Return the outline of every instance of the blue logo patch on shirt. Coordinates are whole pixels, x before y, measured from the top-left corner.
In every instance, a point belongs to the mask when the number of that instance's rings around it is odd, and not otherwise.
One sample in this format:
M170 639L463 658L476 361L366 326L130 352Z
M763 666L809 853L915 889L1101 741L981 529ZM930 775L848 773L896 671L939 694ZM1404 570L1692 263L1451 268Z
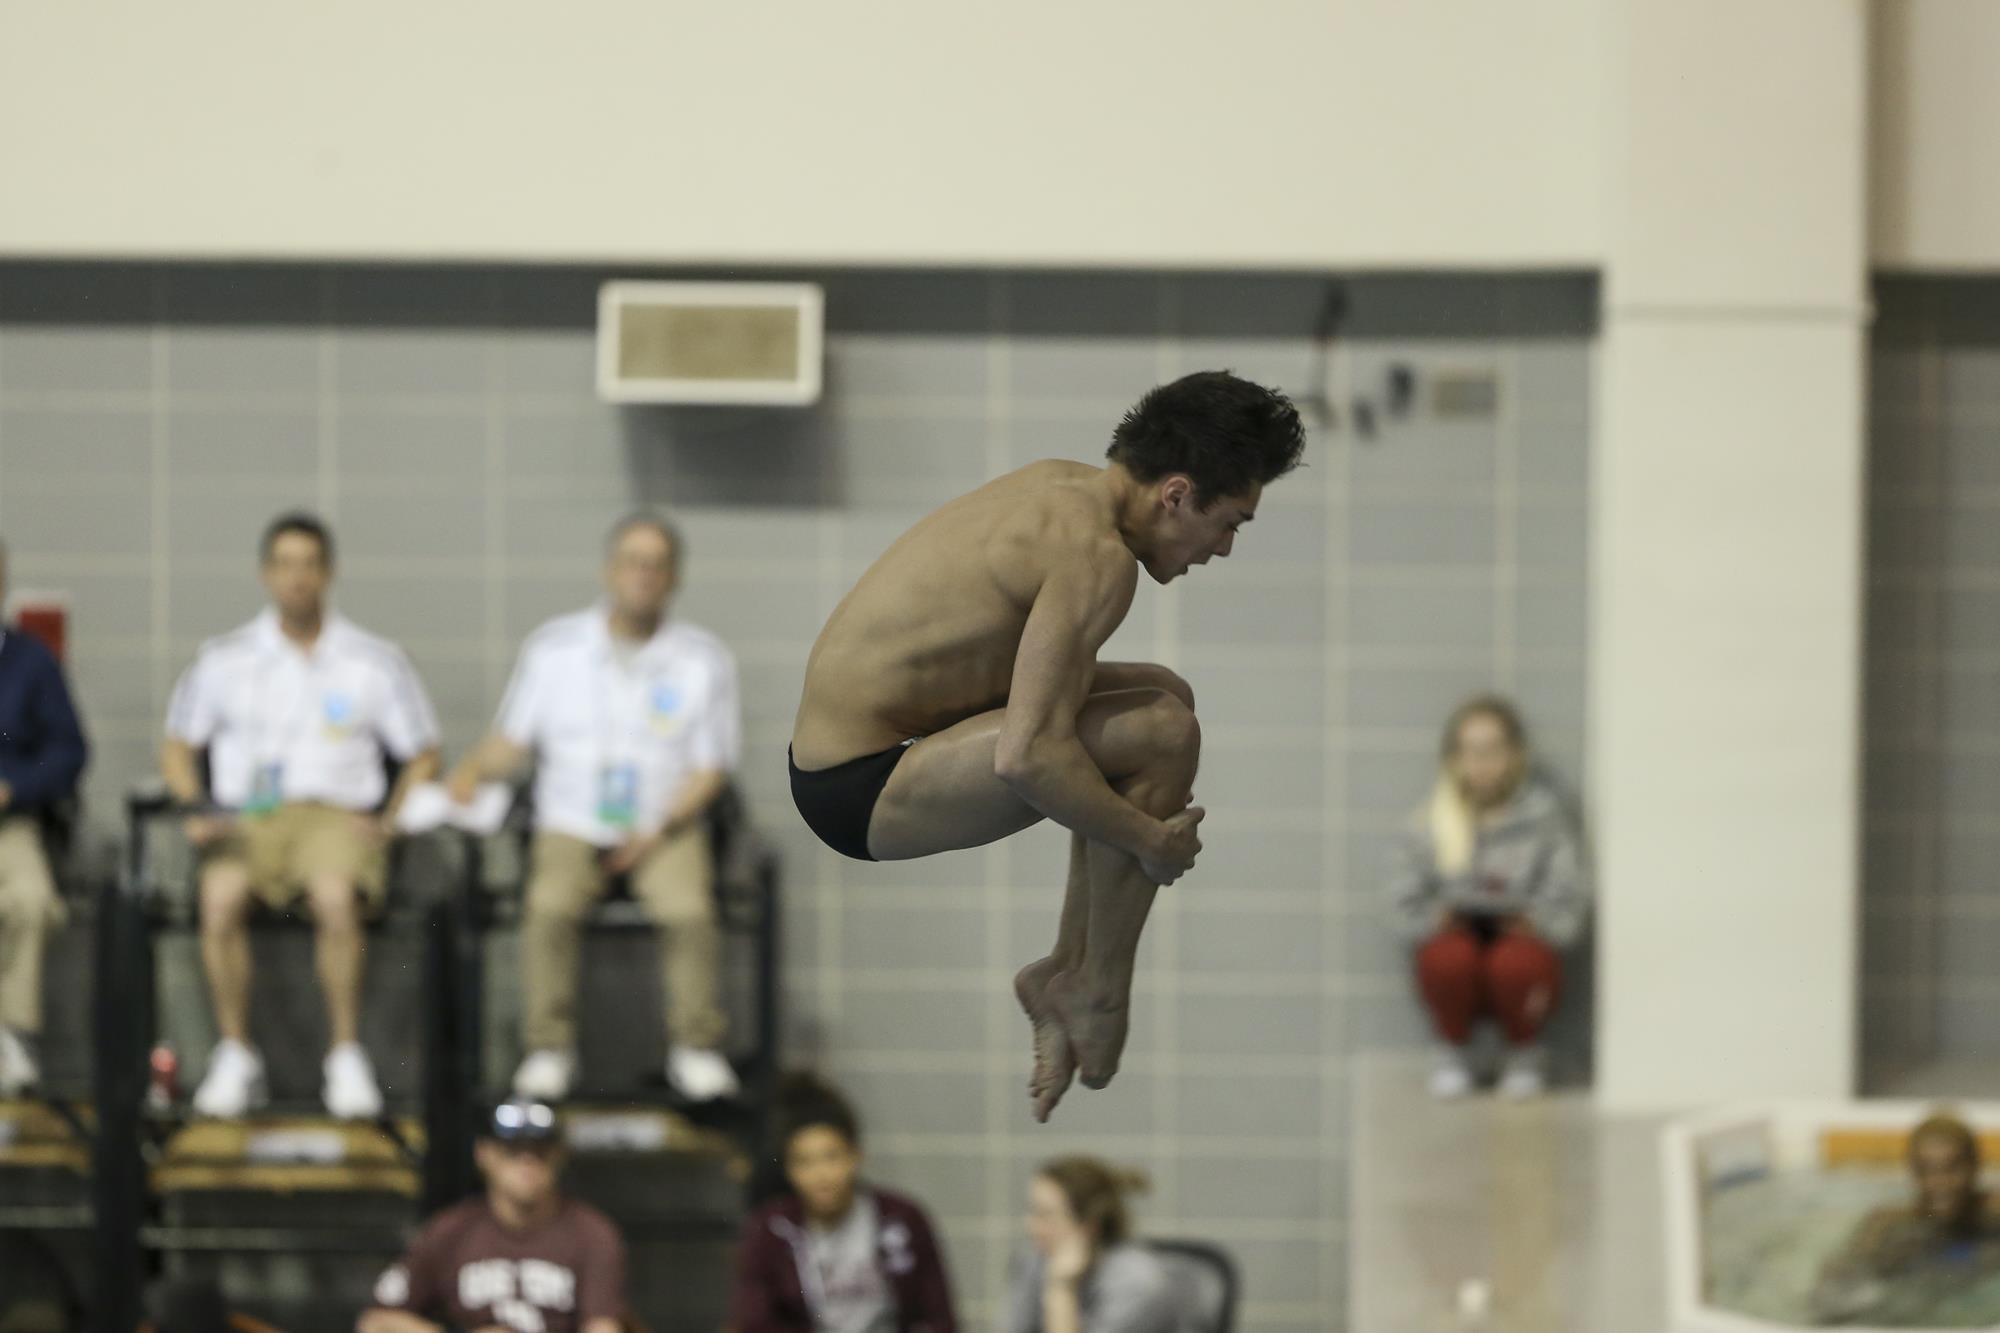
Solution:
M342 693L328 692L322 698L323 725L330 732L338 733L348 731L354 723L355 705L351 697Z
M681 695L679 690L671 684L656 684L651 691L651 702L654 713L669 715L678 712L681 705Z

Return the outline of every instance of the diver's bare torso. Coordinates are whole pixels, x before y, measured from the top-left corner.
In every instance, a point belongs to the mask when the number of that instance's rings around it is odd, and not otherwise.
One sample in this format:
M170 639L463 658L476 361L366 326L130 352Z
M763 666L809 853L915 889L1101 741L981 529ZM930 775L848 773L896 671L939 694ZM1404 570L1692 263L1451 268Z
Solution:
M788 765L794 805L824 846L856 862L906 861L995 843L1046 820L1069 831L1070 855L1054 945L1015 974L1014 994L1032 1028L1034 1063L1028 1090L1034 1116L1044 1120L1074 1079L1101 1089L1115 1076L1127 1034L1138 943L1157 891L1184 876L1200 854L1202 809L1192 803L1201 743L1192 687L1163 664L1107 661L1100 656L1131 609L1141 570L1161 585L1231 551L1238 531L1253 519L1265 484L1295 466L1304 441L1297 415L1284 395L1221 372L1199 372L1148 392L1115 428L1104 467L1045 459L998 478L926 516L880 556L828 619L809 656Z
M1096 482L1104 472L1087 464L1046 459L1027 465L941 507L906 532L876 561L832 614L812 650L792 740L792 757L801 770L821 770L938 730L1006 703L1024 625L1045 576L1045 552L1056 535L1072 553L1075 538L1102 535L1108 550L1118 537L1114 508ZM1138 563L1120 549L1124 578L1136 584Z

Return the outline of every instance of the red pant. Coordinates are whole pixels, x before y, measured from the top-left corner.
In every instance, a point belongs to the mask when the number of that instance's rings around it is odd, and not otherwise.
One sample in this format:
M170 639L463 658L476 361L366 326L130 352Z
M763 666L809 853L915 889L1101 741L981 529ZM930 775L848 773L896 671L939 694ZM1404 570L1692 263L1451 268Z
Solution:
M1522 1045L1533 1042L1553 1010L1562 977L1559 957L1549 945L1534 936L1503 933L1493 936L1459 922L1444 926L1417 951L1416 962L1419 987L1439 1034L1454 1046L1467 1042L1474 1020L1489 1013L1497 1019L1511 1044Z

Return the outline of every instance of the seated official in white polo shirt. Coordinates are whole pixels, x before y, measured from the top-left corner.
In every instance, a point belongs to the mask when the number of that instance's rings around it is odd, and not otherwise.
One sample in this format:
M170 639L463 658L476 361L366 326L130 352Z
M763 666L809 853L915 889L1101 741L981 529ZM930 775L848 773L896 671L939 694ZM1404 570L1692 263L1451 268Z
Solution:
M525 643L492 734L452 774L452 796L466 802L480 782L514 776L534 758L535 831L522 928L525 1057L513 1084L520 1095L552 1100L567 1096L575 1080L575 1001L582 915L605 890L608 877L629 872L634 894L661 928L669 1036L667 1078L683 1095L698 1101L733 1095L738 1082L719 1049L727 1032L719 997L720 940L713 895L713 862L705 815L740 759L740 718L734 658L716 635L667 615L684 546L666 520L642 513L621 521L609 534L603 603L542 625Z
M170 792L193 812L185 823L189 840L200 852L201 951L221 1037L193 1100L198 1114L239 1117L267 1099L262 1060L248 1041L251 956L246 922L254 898L280 911L306 903L314 925L316 967L327 1008L332 1044L323 1064L325 1107L341 1118L370 1118L382 1112L382 1097L358 1035L364 915L379 911L386 893L386 845L404 792L439 771L439 730L434 710L408 658L396 645L362 630L326 607L333 566L332 536L316 518L292 513L273 521L261 541L262 580L273 605L242 628L208 642L179 682L170 703L161 768ZM404 765L395 792L386 792L384 751ZM203 792L195 753L206 746L213 794Z

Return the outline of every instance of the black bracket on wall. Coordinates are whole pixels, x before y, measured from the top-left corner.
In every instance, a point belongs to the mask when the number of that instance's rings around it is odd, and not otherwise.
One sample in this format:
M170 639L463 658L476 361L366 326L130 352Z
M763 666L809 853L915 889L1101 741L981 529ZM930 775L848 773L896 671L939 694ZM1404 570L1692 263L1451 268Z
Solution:
M1304 390L1296 403L1316 428L1338 430L1342 422L1341 406L1335 403L1330 377L1331 356L1342 335L1351 307L1345 284L1336 280L1327 283L1313 326L1314 351ZM1381 385L1358 388L1346 406L1346 417L1358 439L1373 442L1386 422L1406 417L1416 402L1417 372L1410 365L1395 361L1385 368Z

